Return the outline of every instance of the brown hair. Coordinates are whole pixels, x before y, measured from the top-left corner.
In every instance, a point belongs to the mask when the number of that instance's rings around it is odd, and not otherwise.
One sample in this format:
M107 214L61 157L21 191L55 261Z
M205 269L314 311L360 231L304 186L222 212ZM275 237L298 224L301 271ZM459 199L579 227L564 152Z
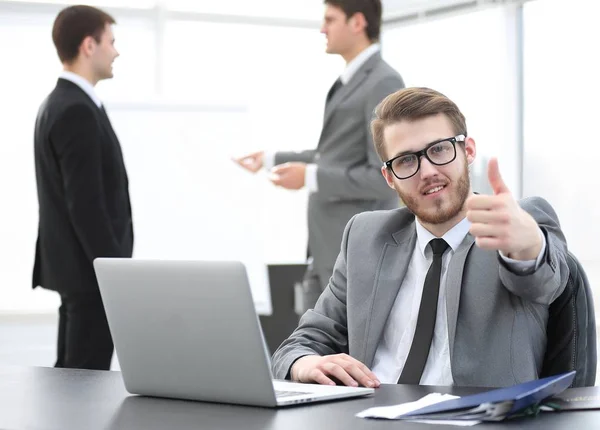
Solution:
M89 36L94 38L99 44L106 25L107 24L115 24L115 19L108 14L94 7L82 5L78 5L64 8L57 16L54 22L52 32L52 38L60 60L64 63L69 63L75 60L79 53L79 48L84 39Z
M367 23L366 34L371 42L379 42L382 17L382 9L381 0L324 0L324 4L339 7L346 15L347 19L351 18L354 14L359 13L363 14Z
M375 117L371 123L371 130L376 151L383 162L387 159L384 144L384 130L386 126L405 120L412 121L442 113L448 117L454 128L455 134L467 134L465 118L455 103L444 95L432 89L415 87L400 90L387 96L375 109Z

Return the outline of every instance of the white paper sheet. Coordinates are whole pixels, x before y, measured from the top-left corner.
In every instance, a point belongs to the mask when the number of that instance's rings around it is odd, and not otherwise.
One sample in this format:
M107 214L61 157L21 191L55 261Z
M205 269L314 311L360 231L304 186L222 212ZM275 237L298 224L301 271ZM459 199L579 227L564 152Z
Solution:
M460 397L447 394L431 393L416 401L390 406L369 408L355 415L360 418L374 418L394 420L405 414L421 408L445 401L459 398ZM472 426L481 423L481 421L475 420L407 420L405 421L416 422L431 424L449 425L462 426Z
M416 401L396 405L381 407L373 407L359 413L355 416L362 418L375 418L396 419L402 415L424 407L439 403L445 401L459 398L460 397L447 394L431 393Z

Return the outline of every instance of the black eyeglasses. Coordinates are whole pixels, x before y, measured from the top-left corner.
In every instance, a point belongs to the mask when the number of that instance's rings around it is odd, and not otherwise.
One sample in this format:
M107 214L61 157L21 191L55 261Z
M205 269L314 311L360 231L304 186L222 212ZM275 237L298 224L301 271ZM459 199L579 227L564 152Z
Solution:
M456 150L455 146L457 142L464 142L466 138L466 134L461 134L456 136L436 141L427 145L423 150L411 153L399 155L383 163L387 169L391 170L395 177L401 180L409 178L413 176L419 171L421 163L421 157L425 156L430 163L440 166L448 164L455 160L456 156Z

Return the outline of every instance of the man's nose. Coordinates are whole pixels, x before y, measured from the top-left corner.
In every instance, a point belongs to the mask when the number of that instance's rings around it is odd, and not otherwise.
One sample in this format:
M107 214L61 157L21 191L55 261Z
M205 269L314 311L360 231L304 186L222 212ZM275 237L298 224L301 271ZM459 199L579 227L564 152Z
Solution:
M420 175L422 179L428 178L432 176L434 176L438 174L437 166L436 166L432 163L424 156L421 157L420 166Z

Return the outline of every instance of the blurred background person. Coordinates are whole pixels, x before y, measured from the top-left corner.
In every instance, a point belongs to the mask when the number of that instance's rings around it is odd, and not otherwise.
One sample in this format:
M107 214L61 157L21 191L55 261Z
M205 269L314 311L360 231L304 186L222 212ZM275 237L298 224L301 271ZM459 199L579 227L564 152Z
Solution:
M241 166L252 172L258 172L261 168L270 169L270 179L275 185L292 190L307 188L310 192L308 206L308 243L309 265L303 281L302 304L295 306L303 311L312 308L330 278L338 252L344 227L353 215L365 211L399 207L399 199L387 186L380 173L380 162L373 145L369 127L374 109L382 99L405 86L401 76L381 58L379 41L382 16L381 0L325 0L325 12L321 32L327 37L327 53L341 55L347 64L343 72L333 84L326 97L323 125L317 148L298 152L285 152L267 153L260 151L235 159Z
M112 26L116 22L111 16L96 8L85 6L72 6L61 11L56 18L52 30L52 38L63 68L55 88L41 105L36 121L34 142L37 189L39 208L39 223L33 279L33 288L38 286L59 292L61 299L59 318L56 367L109 370L111 364L113 344L93 269L93 260L98 257L131 257L133 246L133 228L127 174L119 142L103 106L94 89L99 80L113 78L112 63L119 54L115 48Z

